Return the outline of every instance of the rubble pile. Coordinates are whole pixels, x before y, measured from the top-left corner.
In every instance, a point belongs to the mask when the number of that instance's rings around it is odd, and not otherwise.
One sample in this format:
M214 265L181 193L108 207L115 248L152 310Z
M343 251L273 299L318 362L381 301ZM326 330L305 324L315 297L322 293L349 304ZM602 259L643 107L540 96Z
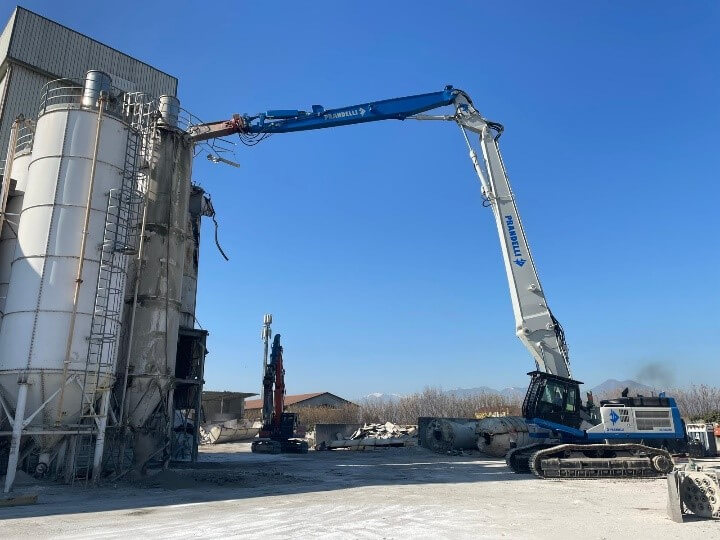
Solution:
M258 422L253 423L245 419L233 419L222 422L209 423L199 426L199 441L201 445L208 444L214 444L249 440L255 437L258 433L262 424Z
M342 448L357 450L362 450L380 447L400 447L417 445L417 426L411 425L399 425L388 422L384 424L379 423L365 424L349 436L344 436L339 432L335 434L336 440L324 441L315 447L319 450L326 450Z
M365 425L357 430L349 439L355 440L367 438L385 439L398 438L406 438L417 437L417 426L412 425L408 426L399 425L388 422L384 424L374 423Z

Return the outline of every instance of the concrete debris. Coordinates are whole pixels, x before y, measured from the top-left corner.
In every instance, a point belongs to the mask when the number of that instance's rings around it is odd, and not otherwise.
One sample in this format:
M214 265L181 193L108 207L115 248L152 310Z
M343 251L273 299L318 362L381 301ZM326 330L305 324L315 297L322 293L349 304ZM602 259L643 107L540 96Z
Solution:
M349 439L358 429L362 428L363 424L355 423L320 423L315 425L314 431L311 444L317 450L327 450L330 443L334 441Z
M205 424L199 427L200 440L200 444L214 444L247 440L254 438L258 433L261 427L259 422L254 423L244 419L234 419L223 422Z
M678 468L667 476L668 496L667 510L668 516L675 522L682 523L686 518L689 513L693 518L720 519L720 466L700 466L694 459L687 464Z
M370 449L378 447L394 447L417 446L417 426L412 425L408 426L394 424L389 422L383 424L379 423L367 424L357 428L348 436L348 425L335 424L330 426L338 430L330 437L326 436L319 438L319 433L327 431L322 425L316 425L316 437L318 437L315 447L316 450L326 450L343 448L347 449L360 450Z
M414 425L408 426L397 425L390 422L383 424L366 424L355 432L350 438L353 440L368 438L384 439L408 437L417 437L417 426Z
M506 417L488 417L478 420L476 425L475 432L477 436L477 447L479 451L487 455L495 457L504 457L510 449L524 446L540 441L532 441L529 436L527 423L523 417L504 416Z

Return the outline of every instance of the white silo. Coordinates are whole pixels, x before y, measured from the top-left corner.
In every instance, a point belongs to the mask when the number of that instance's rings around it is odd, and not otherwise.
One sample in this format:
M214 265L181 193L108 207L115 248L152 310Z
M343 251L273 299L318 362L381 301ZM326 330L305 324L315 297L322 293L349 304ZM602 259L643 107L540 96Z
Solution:
M133 134L121 114L121 108L109 98L110 78L102 72L88 72L84 88L50 85L45 93L36 126L33 148L28 171L0 336L0 386L16 408L6 486L6 492L12 483L20 444L20 429L30 432L43 453L51 454L62 437L72 431L102 434L110 386L113 382L117 337L119 333L133 202L126 184L132 176L136 158L130 159L129 137ZM101 406L95 403L102 394Z
M0 219L2 223L2 231L0 235L0 320L4 312L10 276L11 264L14 257L17 238L17 229L26 185L28 168L31 158L32 139L34 131L34 122L19 117L14 124L6 161L4 189L8 190L4 214ZM4 192L0 197L5 197Z

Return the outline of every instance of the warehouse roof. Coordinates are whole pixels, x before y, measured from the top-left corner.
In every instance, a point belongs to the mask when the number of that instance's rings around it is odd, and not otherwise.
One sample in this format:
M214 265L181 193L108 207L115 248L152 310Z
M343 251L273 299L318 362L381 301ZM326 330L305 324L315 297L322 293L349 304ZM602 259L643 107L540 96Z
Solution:
M288 406L300 403L307 400L327 394L347 403L352 403L330 392L317 392L313 393L309 393L293 395L285 395L285 405ZM254 409L258 409L262 408L262 399L255 399L251 400L246 400L245 405L245 410Z

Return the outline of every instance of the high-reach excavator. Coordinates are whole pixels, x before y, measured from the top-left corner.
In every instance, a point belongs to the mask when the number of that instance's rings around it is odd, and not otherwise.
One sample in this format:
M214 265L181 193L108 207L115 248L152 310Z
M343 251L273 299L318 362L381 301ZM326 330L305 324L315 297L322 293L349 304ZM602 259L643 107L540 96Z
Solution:
M335 109L314 105L310 111L292 110L272 110L255 115L233 115L232 119L193 126L187 131L193 140L201 141L237 133L245 144L252 145L271 134L320 129L384 120L434 120L452 122L459 126L480 184L485 206L491 207L495 219L515 317L517 335L534 359L535 370L529 373L531 381L523 403L522 412L537 443L512 450L505 459L514 472L532 472L540 477L585 478L600 477L649 477L667 474L674 468L671 453L685 451L688 443L683 422L674 399L663 395L648 397L625 395L596 405L589 396L587 403L582 402L578 381L571 374L568 349L562 327L549 308L541 285L498 146L504 127L481 116L467 93L448 85L443 91L372 102ZM429 115L423 113L445 107L453 107L451 114ZM479 137L480 158L468 133Z

